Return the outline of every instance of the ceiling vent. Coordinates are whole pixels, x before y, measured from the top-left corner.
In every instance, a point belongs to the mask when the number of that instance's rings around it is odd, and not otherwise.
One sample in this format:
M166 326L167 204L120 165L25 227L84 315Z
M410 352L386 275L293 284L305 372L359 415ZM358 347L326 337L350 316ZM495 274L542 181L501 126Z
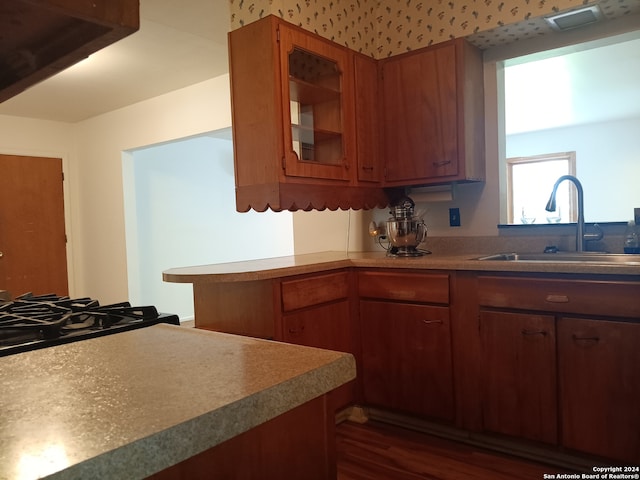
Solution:
M567 12L549 16L544 18L555 31L563 31L588 25L599 21L603 19L602 13L598 5L592 5Z

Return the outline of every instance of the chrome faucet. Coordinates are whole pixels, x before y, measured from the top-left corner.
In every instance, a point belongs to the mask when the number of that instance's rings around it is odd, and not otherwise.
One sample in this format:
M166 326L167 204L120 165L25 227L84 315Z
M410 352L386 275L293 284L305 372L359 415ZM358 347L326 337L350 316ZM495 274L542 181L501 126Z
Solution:
M586 242L589 241L602 239L603 233L599 226L596 224L593 225L598 229L598 233L585 233L584 218L584 195L583 188L580 182L575 176L569 175L562 175L554 184L553 189L548 202L545 208L547 211L552 212L556 210L556 192L559 185L565 180L571 181L575 186L577 190L578 204L578 215L576 237L576 251L581 252L586 251Z

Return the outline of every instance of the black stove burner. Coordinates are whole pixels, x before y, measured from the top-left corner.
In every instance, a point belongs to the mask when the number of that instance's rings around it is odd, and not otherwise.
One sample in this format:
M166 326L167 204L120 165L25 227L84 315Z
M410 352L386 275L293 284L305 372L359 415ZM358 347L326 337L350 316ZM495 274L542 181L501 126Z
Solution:
M159 323L168 323L179 325L179 318L175 315L160 314L154 306L131 306L129 302L125 302L101 306L98 301L90 298L71 299L67 297L59 297L53 294L36 296L28 292L9 302L0 302L0 356L46 347L153 325Z

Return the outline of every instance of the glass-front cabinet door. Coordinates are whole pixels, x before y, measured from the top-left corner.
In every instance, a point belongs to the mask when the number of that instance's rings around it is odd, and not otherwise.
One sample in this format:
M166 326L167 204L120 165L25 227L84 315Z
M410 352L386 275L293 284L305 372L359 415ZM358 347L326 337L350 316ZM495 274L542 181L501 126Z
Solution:
M349 91L350 81L346 72L348 64L348 53L342 49L316 38L311 38L302 33L280 26L282 84L285 158L285 173L289 176L294 176L345 180L349 180L349 159L354 159L352 145L354 141L351 129L353 111L345 110L346 101L352 97Z

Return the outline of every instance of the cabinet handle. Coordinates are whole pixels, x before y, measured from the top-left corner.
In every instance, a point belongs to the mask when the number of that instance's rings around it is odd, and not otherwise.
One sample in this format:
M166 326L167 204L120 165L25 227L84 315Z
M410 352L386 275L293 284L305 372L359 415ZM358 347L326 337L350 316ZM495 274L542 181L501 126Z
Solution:
M451 164L451 160L447 160L443 161L437 162L432 162L433 166L435 167L439 167L444 166L448 164Z
M569 297L565 295L558 295L550 294L546 296L545 301L551 303L569 303Z
M441 320L422 320L422 323L427 324L441 324L444 322Z
M372 166L368 166L364 165L363 164L362 169L365 171L369 172L374 170L374 167Z
M549 333L547 331L539 330L532 330L522 329L521 334L522 332L522 335L527 336L540 335L545 336Z
M599 338L598 336L585 337L579 336L575 334L572 334L572 337L573 341L577 343L581 342L586 343L598 343L600 339Z

